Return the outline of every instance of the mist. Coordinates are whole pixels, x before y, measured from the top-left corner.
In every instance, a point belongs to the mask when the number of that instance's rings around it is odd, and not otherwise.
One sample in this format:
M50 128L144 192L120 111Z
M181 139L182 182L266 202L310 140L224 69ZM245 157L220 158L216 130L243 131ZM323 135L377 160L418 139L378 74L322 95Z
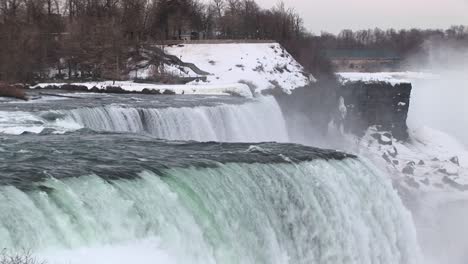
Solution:
M430 127L446 133L456 138L467 147L468 145L468 107L466 104L468 101L468 48L449 44L441 44L436 39L425 43L425 54L416 56L410 62L412 70L428 72L435 74L435 78L428 80L414 80L408 123L410 129L416 129L422 126Z
M410 61L411 71L426 72L434 74L434 78L419 80L413 80L413 89L408 120L409 130L415 130L424 126L441 131L456 139L460 142L460 149L468 149L468 48L457 44L433 40L425 42L424 54L415 55ZM445 193L438 196L434 194L420 198L421 207L419 212L414 213L419 238L427 263L434 264L468 264L468 230L466 223L468 216L468 196L452 195ZM437 138L432 142L439 142Z

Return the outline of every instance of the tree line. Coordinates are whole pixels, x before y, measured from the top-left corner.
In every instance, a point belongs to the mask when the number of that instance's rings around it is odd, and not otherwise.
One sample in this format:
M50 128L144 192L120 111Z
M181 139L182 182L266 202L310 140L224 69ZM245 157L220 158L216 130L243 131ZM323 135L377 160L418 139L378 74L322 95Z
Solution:
M342 30L339 34L335 35L327 33L323 33L320 37L322 42L330 49L343 50L385 50L394 52L402 57L421 52L424 47L424 43L428 41L451 42L457 42L463 44L468 44L468 26L459 25L461 26L453 26L446 30L438 29L434 29L420 30L422 29L398 30L393 29L383 30L378 28L365 30L354 31L350 30Z
M0 4L0 66L0 80L9 81L31 81L49 78L52 75L58 78L66 76L77 78L119 78L125 68L129 56L135 56L143 45L157 41L176 40L187 37L213 39L272 39L277 41L296 39L306 34L300 16L281 3L269 10L260 8L254 0L213 0L207 4L197 0L2 0Z
M124 76L129 58L138 57L141 48L152 43L168 40L193 39L245 39L276 40L285 46L308 70L317 75L330 75L333 71L324 52L328 49L381 49L394 50L403 55L409 54L421 48L423 42L430 38L453 39L459 41L466 41L468 28L461 26L444 30L405 30L397 31L392 29L385 31L379 29L356 31L345 30L337 35L325 33L315 36L307 32L299 14L281 2L270 9L263 9L253 0L76 0L1 0L0 8L0 81L13 82L31 82L50 78L105 79L118 79Z
M330 77L335 70L332 65L330 59L332 59L334 54L346 55L361 54L365 55L367 54L387 56L394 56L403 62L418 57L421 64L430 59L431 45L442 47L461 49L467 49L468 45L468 26L459 25L453 26L445 30L441 29L403 29L399 30L393 29L383 30L379 28L353 31L354 30L342 30L339 34L334 34L323 32L319 35L314 35L307 32L296 39L289 39L280 41L294 56L307 69L318 77Z

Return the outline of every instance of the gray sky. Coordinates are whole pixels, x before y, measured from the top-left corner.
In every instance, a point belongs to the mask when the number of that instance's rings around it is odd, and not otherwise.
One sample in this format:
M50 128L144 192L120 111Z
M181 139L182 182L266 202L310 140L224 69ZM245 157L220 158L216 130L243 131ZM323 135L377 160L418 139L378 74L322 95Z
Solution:
M383 29L392 27L397 29L414 27L421 28L447 28L453 25L468 25L468 0L283 0L288 7L294 7L304 18L306 27L315 34L324 31L336 33L343 29L363 29L379 27ZM278 2L275 0L256 0L260 5L266 8L274 6Z

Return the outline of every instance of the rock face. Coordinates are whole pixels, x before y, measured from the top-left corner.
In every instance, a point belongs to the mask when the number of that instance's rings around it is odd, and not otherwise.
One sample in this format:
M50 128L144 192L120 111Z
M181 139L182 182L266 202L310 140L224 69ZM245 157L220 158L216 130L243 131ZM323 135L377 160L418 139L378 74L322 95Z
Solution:
M369 127L375 126L382 131L391 131L393 136L397 139L404 141L408 139L408 128L406 123L408 114L412 85L409 83L393 84L382 82L374 82L370 83L362 82L349 82L342 85L338 90L338 95L344 98L345 103L347 110L347 115L344 124L345 130L362 137Z

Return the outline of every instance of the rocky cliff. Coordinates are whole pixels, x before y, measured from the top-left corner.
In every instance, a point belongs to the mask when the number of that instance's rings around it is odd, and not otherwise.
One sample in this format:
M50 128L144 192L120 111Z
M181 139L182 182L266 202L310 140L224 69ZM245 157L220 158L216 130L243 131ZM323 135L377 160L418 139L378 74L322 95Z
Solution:
M382 131L388 131L392 133L394 138L404 141L408 139L408 128L406 123L409 109L412 86L410 83L406 83L392 84L384 82L348 82L341 85L338 91L338 96L343 98L346 109L346 116L344 120L344 127L346 131L362 137L369 127L375 126Z

